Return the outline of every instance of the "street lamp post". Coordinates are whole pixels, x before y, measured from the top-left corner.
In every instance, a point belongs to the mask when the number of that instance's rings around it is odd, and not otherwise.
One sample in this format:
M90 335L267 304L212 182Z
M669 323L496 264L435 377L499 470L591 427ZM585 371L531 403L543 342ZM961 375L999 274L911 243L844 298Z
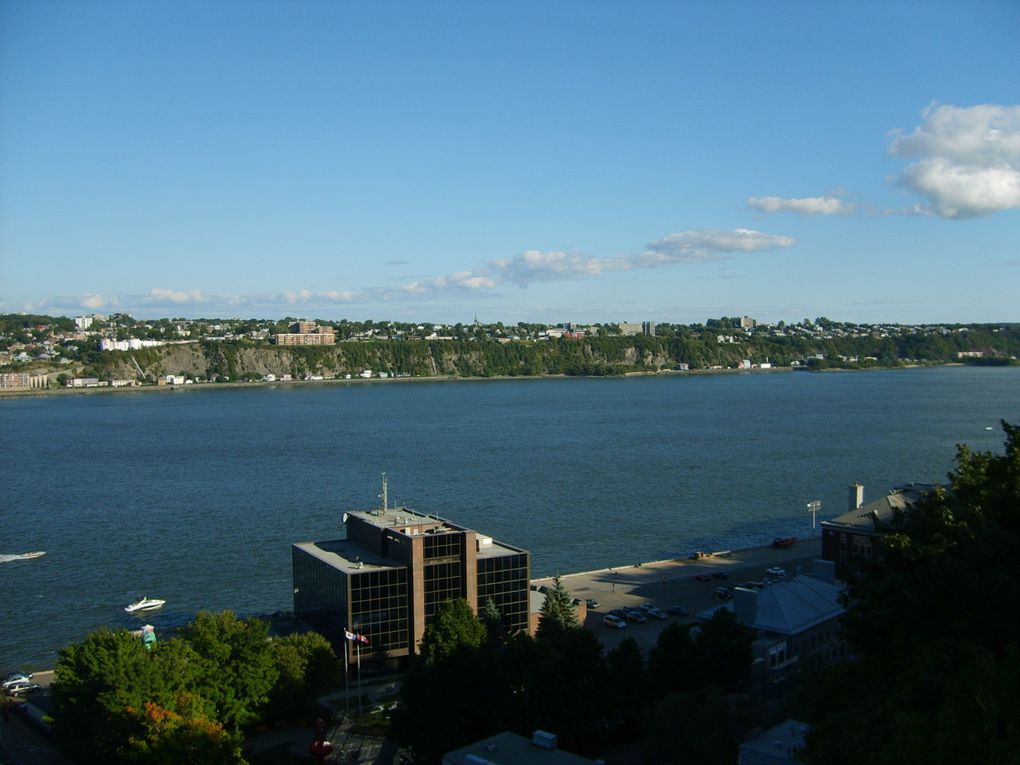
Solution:
M821 500L815 500L807 503L807 510L812 516L812 538L815 538L816 518L817 514L821 507Z

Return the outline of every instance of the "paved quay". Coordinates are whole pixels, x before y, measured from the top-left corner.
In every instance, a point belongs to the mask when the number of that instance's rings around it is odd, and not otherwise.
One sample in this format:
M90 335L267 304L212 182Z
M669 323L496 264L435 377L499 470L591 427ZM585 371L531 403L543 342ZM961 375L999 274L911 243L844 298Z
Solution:
M571 574L560 574L560 581L572 596L585 600L594 598L600 604L598 609L587 609L583 625L596 633L607 649L611 649L628 637L634 638L644 652L654 646L661 628L677 621L690 622L698 612L721 603L714 595L716 587L764 579L766 569L775 566L784 568L788 576L811 572L813 560L821 556L821 539L817 538L799 541L788 548L763 547L708 553L706 557L657 561ZM644 604L651 603L665 610L668 606L682 606L690 612L688 617L669 616L665 621L650 619L646 624L630 624L624 629L613 629L603 624L603 617L611 609ZM695 577L700 574L725 574L727 578L698 581ZM553 577L532 580L532 586L552 585Z

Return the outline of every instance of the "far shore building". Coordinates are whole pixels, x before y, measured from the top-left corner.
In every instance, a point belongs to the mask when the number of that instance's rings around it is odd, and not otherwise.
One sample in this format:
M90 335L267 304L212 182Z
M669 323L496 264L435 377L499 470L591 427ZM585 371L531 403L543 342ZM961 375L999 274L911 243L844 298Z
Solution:
M320 326L312 321L300 321L292 323L289 327L290 333L273 335L273 340L276 345L288 346L303 345L335 345L335 330L329 326Z
M509 631L529 631L530 553L433 515L421 513L405 507L387 508L385 498L381 509L344 513L345 539L297 543L292 546L294 615L315 627L342 649L345 631L364 636L369 642L353 647L347 661L354 662L354 647L360 650L360 659L397 660L417 652L426 627L434 620L443 601L463 597L477 614L490 598L498 608Z
M842 578L857 565L870 561L876 555L876 542L881 533L880 526L892 521L897 513L909 511L926 493L936 489L935 485L911 483L894 489L883 498L864 504L864 487L860 484L853 484L849 487L848 512L820 524L822 531L822 558L835 564L837 578Z

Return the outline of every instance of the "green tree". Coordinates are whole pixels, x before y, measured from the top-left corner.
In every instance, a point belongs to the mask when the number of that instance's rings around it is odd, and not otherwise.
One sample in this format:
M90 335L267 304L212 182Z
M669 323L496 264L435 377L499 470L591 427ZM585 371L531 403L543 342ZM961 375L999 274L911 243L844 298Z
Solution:
M267 716L274 720L306 716L313 713L317 696L340 684L342 672L340 663L329 641L317 632L297 633L274 639L272 643L274 656L279 678L272 692Z
M239 734L227 732L220 723L206 716L200 701L184 694L176 699L175 705L180 711L164 708L154 702L146 702L136 715L141 724L141 732L128 740L130 755L124 760L149 765L177 765L182 762L191 765L242 765L246 762L242 756Z
M1006 440L1003 454L976 453L960 445L948 487L934 491L910 511L899 515L884 531L876 560L851 582L844 631L857 658L850 667L833 669L814 717L805 757L809 762L842 763L926 762L935 764L964 762L1013 763L1020 743L1020 720L1015 711L1020 705L1020 611L1020 428L1003 422Z
M268 623L259 619L238 619L231 610L218 613L203 611L198 614L194 623L185 630L183 638L198 655L201 669L198 692L214 704L216 711L216 718L230 730L239 730L256 721L279 675L272 644L268 637Z
M731 713L717 687L686 693L671 694L657 705L651 715L642 739L642 761L647 763L687 765L728 765L736 761L739 741L737 729Z
M718 609L710 620L704 623L696 641L698 650L711 680L728 692L739 692L748 690L750 683L750 671L753 657L751 645L754 638L750 630L738 623L733 613L724 609Z
M478 649L486 639L486 628L475 615L466 601L458 598L445 601L441 605L434 621L426 627L421 645L421 657L425 664L431 666L445 662L453 655L463 649Z
M103 628L92 633L80 644L72 644L61 650L55 669L55 680L52 686L54 709L53 731L59 748L82 763L120 762L126 755L128 738L140 734L140 726L134 715L149 699L165 697L171 690L172 678L164 678L138 638L125 631Z
M615 719L631 724L641 719L650 702L650 683L643 656L637 642L629 636L609 652L607 659L608 678L611 678L614 691L609 697L612 707L611 711Z
M553 586L545 591L545 598L541 607L537 635L540 640L552 632L558 632L579 627L576 609L572 602L572 597L563 585L559 576L556 576L553 581Z
M413 657L401 687L401 703L391 718L391 733L397 741L413 750L417 759L424 761L436 761L447 751L495 732L499 721L492 712L501 705L496 701L506 686L486 650L486 631L465 600L456 599L443 602L434 621L426 627L419 657Z

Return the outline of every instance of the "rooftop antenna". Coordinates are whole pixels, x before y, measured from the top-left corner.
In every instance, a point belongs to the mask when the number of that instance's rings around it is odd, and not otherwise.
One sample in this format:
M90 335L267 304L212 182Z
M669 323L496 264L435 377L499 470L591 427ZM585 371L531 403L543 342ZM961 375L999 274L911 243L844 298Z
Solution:
M382 491L381 495L382 503L382 512L385 513L388 507L388 484L386 474L384 471L382 474Z

